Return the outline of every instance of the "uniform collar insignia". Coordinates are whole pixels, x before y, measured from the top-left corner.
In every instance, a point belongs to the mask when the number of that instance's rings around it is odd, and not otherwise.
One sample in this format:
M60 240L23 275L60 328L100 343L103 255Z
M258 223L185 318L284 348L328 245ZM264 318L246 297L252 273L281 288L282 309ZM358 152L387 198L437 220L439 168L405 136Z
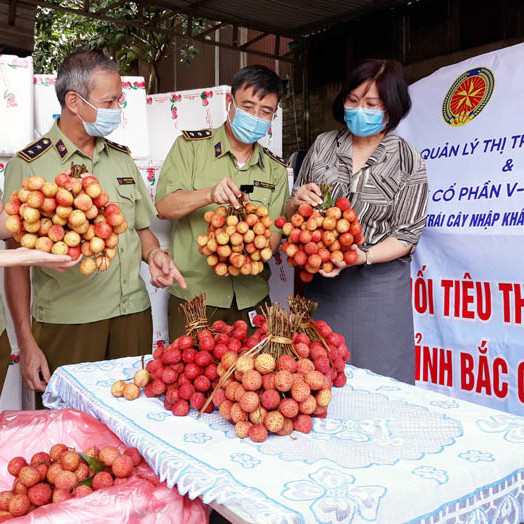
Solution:
M62 139L59 139L55 145L56 146L54 146L58 154L62 160L67 156L69 151L68 150L65 144Z
M221 142L217 142L214 146L215 156L216 159L222 155L222 147Z

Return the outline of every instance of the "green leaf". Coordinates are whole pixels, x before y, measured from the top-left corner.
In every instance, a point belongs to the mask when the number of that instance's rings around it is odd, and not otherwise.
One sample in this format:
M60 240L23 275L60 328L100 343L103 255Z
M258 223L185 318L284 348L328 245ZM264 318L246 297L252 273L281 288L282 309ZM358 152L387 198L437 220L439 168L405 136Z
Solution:
M78 453L81 457L88 465L94 472L95 474L100 472L104 470L106 466L106 464L99 459L94 457L89 456L84 453Z
M85 485L90 487L91 488L92 488L92 484L94 476L79 482L78 481L77 485Z

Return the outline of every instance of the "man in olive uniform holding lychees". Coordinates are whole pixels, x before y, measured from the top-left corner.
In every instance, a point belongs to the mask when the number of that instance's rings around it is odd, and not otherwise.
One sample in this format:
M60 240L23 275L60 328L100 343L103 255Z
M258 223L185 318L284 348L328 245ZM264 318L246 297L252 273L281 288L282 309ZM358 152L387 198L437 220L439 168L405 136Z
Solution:
M165 162L159 180L156 196L157 208L160 218L175 220L172 227L170 252L187 281L187 291L175 284L169 290L169 334L170 341L184 333L185 321L178 308L184 298L191 298L205 291L212 320L223 320L229 323L239 320L249 321L257 306L269 301L269 269L256 276L217 276L198 250L197 237L207 230L204 214L222 204L230 204L238 208L242 185L254 189L247 197L259 205L266 206L272 219L282 214L289 193L286 163L256 142L267 134L281 94L281 82L274 72L264 66L248 66L237 72L232 81L231 93L226 96L227 120L221 127L212 130L186 131L176 140ZM272 251L277 251L281 236L274 227L270 239Z
M152 322L149 296L139 273L142 260L148 263L153 286L164 287L172 285L174 280L184 287L184 281L173 262L159 247L158 240L149 229L151 219L156 213L144 183L126 147L111 142L103 138L119 127L121 116L119 101L122 94L120 77L116 64L104 55L88 51L71 54L60 67L55 88L61 107L61 115L47 134L18 153L7 165L4 199L21 187L24 178L37 174L52 181L58 173L68 170L72 163L83 165L98 178L102 187L109 195L111 201L119 204L129 227L119 238L117 253L108 270L87 276L81 274L78 266L62 273L42 268L34 269L31 281L27 267L6 269L5 285L8 304L14 321L21 357L21 373L31 389L43 392L53 370L60 365L145 354L152 349ZM30 313L31 283L34 293L32 308ZM12 240L9 247L18 247Z

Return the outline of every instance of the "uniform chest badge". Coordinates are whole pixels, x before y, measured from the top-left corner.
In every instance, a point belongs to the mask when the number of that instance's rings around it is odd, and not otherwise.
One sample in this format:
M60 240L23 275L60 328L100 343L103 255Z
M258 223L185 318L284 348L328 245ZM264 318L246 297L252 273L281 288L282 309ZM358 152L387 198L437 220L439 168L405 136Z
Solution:
M253 184L255 187L259 187L264 189L268 189L272 191L276 190L275 189L275 184L271 184L266 182L261 181L257 181L255 180Z
M118 184L121 185L132 185L136 183L133 177L117 177Z

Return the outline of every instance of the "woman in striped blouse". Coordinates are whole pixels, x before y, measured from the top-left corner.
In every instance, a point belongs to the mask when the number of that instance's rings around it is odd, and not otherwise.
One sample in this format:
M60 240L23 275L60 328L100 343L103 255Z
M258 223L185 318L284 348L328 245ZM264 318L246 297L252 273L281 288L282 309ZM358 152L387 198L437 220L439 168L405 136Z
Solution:
M413 384L415 367L413 321L410 286L410 261L426 222L428 191L427 175L422 157L408 142L394 134L394 130L412 106L401 64L388 60L367 60L354 69L333 104L333 115L345 128L324 133L317 138L305 158L295 185L292 198L287 202L286 213L290 217L302 203L317 205L321 203L319 184L324 183L332 185L332 198L347 197L359 217L366 243L356 250L359 260L351 266L339 262L331 273L317 274L311 283L306 285L305 295L319 303L316 317L329 321L334 330L343 334L352 355L352 364Z

